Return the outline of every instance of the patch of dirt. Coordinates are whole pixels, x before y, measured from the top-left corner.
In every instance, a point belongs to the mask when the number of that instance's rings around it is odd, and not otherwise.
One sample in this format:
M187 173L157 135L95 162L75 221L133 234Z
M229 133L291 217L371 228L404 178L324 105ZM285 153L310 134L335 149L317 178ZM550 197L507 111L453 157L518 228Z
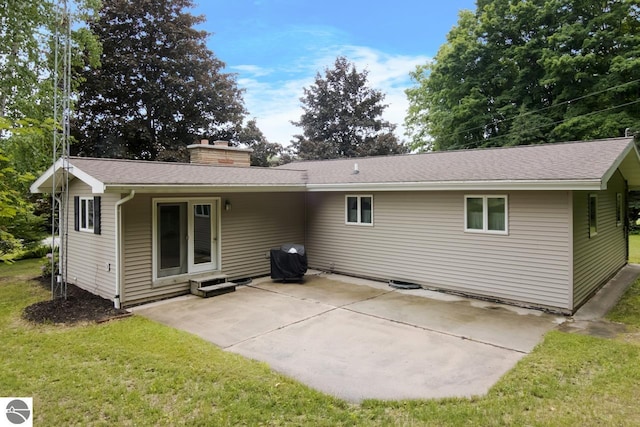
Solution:
M586 320L578 321L574 320L566 321L558 327L558 330L569 333L574 333L593 336L601 338L607 338L612 339L628 331L627 326L623 324L612 322L602 319L597 320Z
M115 309L112 301L100 297L71 284L67 284L67 299L62 298L38 302L25 308L23 312L23 318L32 322L48 324L52 323L57 324L72 324L80 322L103 322L112 319L131 315L128 311L121 309ZM42 282L43 286L50 288L50 281L43 279Z
M637 345L640 345L640 332L633 332L629 333L625 333L620 335L619 338L624 342Z

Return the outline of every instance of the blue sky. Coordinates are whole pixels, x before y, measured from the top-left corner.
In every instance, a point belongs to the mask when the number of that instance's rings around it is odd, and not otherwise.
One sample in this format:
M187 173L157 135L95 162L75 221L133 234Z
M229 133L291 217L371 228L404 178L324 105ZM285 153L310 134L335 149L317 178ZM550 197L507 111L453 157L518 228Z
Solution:
M298 120L302 112L299 100L303 93L303 88L313 84L316 73L332 67L336 57L342 55L355 64L359 72L367 68L369 86L386 93L385 103L390 104L384 116L388 120L399 125L398 136L402 139L402 125L408 104L403 91L412 85L409 74L419 64L423 64L435 55L452 26L456 24L459 9L475 10L475 0L397 0L393 1L329 0L314 2L299 0L197 0L198 5L191 13L204 15L207 22L200 27L213 34L209 39L208 46L218 58L227 64L227 72L236 73L239 86L245 90L244 98L247 109L269 141L286 145L302 130L290 124L290 120Z

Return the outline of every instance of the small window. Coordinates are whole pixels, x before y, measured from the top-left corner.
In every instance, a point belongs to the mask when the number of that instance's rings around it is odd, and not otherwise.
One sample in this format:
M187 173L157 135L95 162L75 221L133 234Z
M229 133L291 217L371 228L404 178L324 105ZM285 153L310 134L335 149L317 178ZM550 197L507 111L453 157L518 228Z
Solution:
M80 198L80 231L88 231L93 232L95 219L94 212L94 198Z
M589 194L588 207L589 232L589 238L593 237L597 235L597 194Z
M465 196L465 231L470 232L478 232L498 234L507 234L508 230L508 219L507 196Z
M624 215L622 199L622 194L617 192L616 197L616 224L617 226L621 226L623 221Z
M345 218L346 224L371 225L373 224L373 197L369 195L363 196L354 196L350 195L346 197Z

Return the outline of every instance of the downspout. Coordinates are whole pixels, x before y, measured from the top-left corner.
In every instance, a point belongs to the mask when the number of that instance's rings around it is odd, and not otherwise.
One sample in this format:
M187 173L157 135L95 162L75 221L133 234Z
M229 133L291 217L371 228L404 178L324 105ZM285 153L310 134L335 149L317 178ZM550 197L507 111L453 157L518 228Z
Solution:
M115 269L115 288L114 307L119 310L121 307L120 297L121 293L122 258L120 250L121 250L121 213L120 206L134 198L135 194L135 190L131 190L130 194L124 198L119 200L115 204L115 258L116 262Z

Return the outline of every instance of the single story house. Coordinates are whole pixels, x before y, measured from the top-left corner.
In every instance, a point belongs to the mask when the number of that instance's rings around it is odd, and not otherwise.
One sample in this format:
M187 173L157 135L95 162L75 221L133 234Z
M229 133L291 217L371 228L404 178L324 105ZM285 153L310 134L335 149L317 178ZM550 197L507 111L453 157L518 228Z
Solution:
M190 292L190 280L219 274L231 280L269 275L269 249L288 242L305 244L310 268L369 278L410 282L430 288L571 314L627 263L628 240L626 222L627 191L640 186L640 157L631 137L592 141L351 159L297 162L276 168L249 168L249 150L231 147L224 143L190 145L190 164L73 157L60 160L35 181L30 190L36 193L52 193L53 176L67 168L70 180L68 189L73 208L67 240L67 281L125 307Z

